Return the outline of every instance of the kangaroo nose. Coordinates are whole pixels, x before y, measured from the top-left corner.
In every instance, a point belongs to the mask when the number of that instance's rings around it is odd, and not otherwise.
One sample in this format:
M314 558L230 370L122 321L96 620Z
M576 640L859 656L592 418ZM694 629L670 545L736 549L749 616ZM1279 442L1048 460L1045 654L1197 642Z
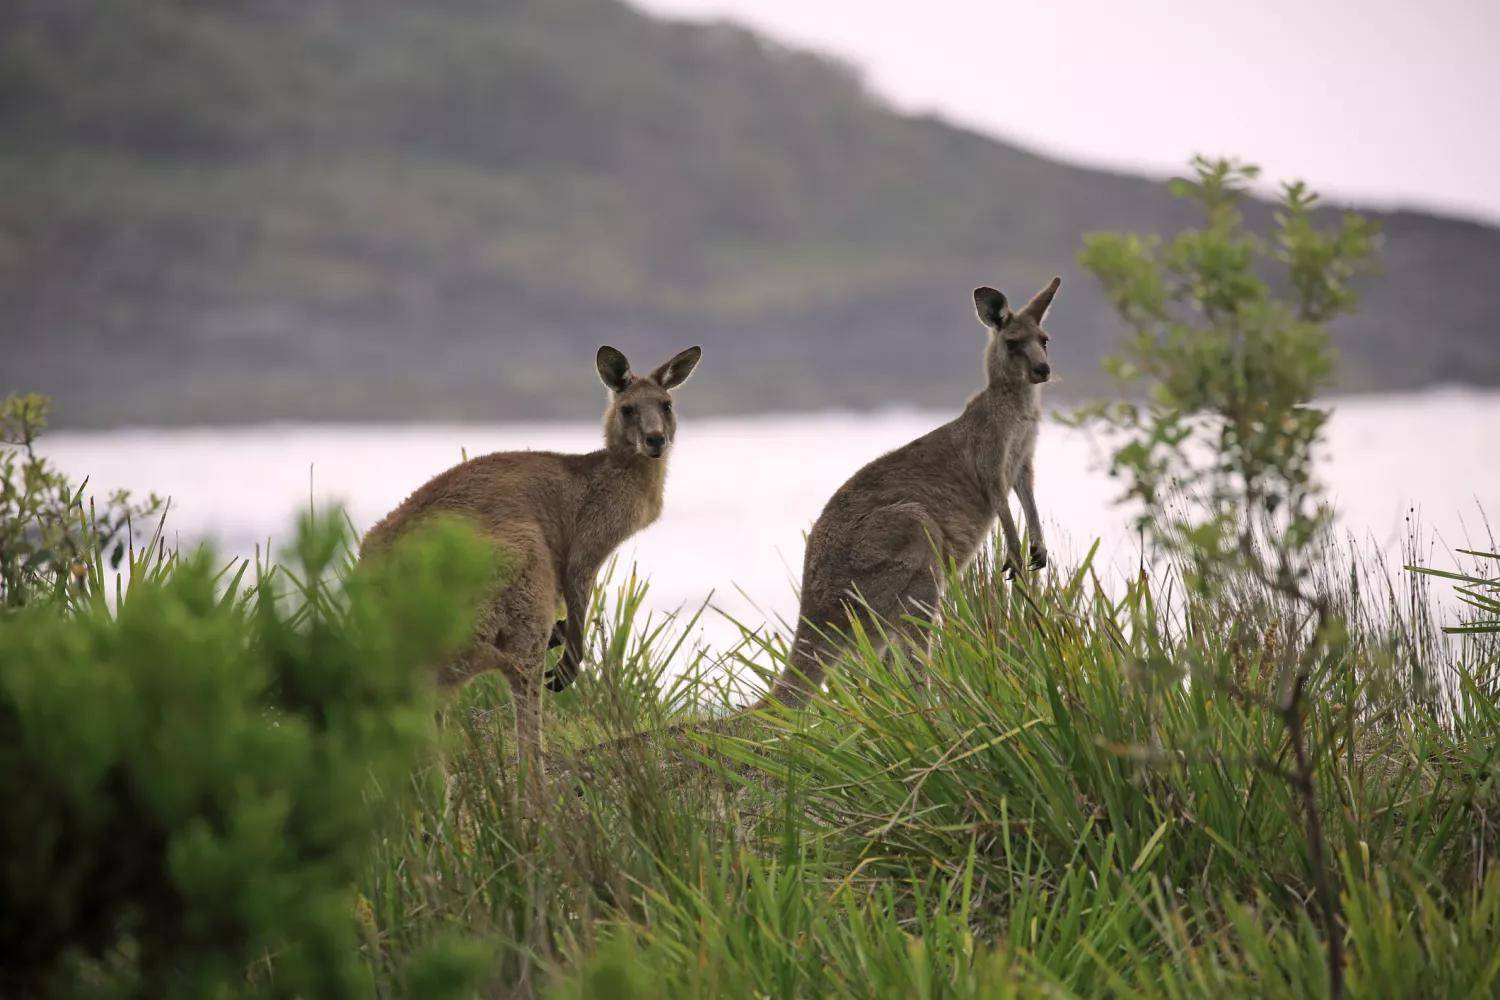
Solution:
M1036 365L1032 369L1034 378L1038 381L1044 381L1050 377L1051 369L1049 364L1044 362Z
M661 434L648 434L645 438L645 442L650 449L659 450L665 443L665 437Z

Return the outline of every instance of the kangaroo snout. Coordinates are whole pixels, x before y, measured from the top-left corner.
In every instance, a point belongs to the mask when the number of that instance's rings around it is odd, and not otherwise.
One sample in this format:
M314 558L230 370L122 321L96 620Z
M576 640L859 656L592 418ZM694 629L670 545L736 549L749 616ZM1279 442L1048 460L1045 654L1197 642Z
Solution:
M1035 384L1043 383L1049 380L1051 372L1051 368L1049 363L1043 362L1032 366L1031 373L1031 381Z
M665 435L658 433L653 433L645 436L644 441L646 449L651 458L660 457L664 449L666 442Z

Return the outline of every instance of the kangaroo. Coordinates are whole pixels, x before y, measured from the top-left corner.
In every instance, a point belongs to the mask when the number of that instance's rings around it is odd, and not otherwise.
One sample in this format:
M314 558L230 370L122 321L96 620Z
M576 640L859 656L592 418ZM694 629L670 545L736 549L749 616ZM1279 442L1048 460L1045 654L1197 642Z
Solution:
M1012 490L1019 496L1031 545L1030 568L1042 569L1048 560L1034 494L1034 454L1040 415L1039 386L1051 377L1043 319L1061 282L1056 277L1018 312L1011 311L1003 294L989 286L975 289L973 298L980 321L989 329L984 358L987 386L971 398L961 416L863 467L832 496L812 528L806 550L799 617L787 665L759 706L775 701L797 708L819 689L837 647L837 635L852 619L885 621L913 638L936 613L943 594L946 564L971 562L998 517L1004 535L1006 572L1011 578L1021 569L1021 545L1008 500Z
M540 774L541 686L560 692L575 680L582 658L585 621L599 567L621 542L657 519L662 510L667 460L677 427L671 392L689 377L702 355L699 346L686 349L646 376L634 376L623 353L605 345L597 350L596 370L609 392L604 422L604 449L581 455L523 451L494 453L461 463L427 482L366 533L361 557L383 550L423 518L444 514L465 518L500 546L512 561L506 585L479 607L473 643L440 669L440 685L451 690L484 671L500 670L511 686L518 754L533 777ZM543 674L548 645L565 647L556 670ZM560 598L566 609L566 622L555 621Z

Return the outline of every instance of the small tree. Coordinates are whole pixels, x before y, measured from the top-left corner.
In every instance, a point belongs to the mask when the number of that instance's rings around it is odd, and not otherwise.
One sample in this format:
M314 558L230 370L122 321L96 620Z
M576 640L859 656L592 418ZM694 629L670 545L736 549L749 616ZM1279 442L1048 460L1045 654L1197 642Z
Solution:
M1234 677L1206 676L1202 682L1223 684L1240 697L1266 699L1283 720L1294 760L1292 767L1262 762L1290 782L1302 802L1313 883L1324 922L1330 991L1342 994L1341 934L1337 894L1327 857L1314 784L1315 764L1305 733L1306 700L1315 677L1336 659L1343 632L1330 601L1311 577L1315 554L1326 539L1330 518L1314 473L1314 457L1328 414L1312 402L1334 369L1327 323L1357 303L1349 281L1373 265L1379 238L1375 225L1352 213L1328 230L1315 225L1316 196L1300 182L1283 186L1269 237L1246 230L1242 209L1257 168L1227 160L1194 159L1192 178L1173 180L1172 191L1201 205L1207 222L1169 240L1120 232L1087 235L1079 262L1099 279L1131 333L1124 352L1105 366L1135 397L1085 409L1078 419L1100 423L1117 435L1110 472L1126 481L1125 499L1142 505L1142 525L1165 553L1182 561L1197 606L1225 610L1226 596L1264 589L1309 613L1279 665L1278 689L1268 696L1238 688Z

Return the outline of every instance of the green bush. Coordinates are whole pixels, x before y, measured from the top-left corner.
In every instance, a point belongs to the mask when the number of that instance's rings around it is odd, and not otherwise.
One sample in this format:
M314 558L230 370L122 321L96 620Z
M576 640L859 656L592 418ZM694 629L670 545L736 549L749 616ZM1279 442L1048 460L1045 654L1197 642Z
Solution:
M50 604L18 610L0 629L0 952L0 994L183 997L238 995L367 996L373 985L360 959L354 881L433 734L432 663L468 636L473 598L491 582L495 562L469 531L439 524L377 565L356 567L341 583L333 579L346 539L336 519L310 519L301 526L296 549L300 572L265 571L248 592L226 583L205 554L187 557L136 580L118 607L92 602L69 614ZM451 982L454 962L431 957L412 974L421 983Z

